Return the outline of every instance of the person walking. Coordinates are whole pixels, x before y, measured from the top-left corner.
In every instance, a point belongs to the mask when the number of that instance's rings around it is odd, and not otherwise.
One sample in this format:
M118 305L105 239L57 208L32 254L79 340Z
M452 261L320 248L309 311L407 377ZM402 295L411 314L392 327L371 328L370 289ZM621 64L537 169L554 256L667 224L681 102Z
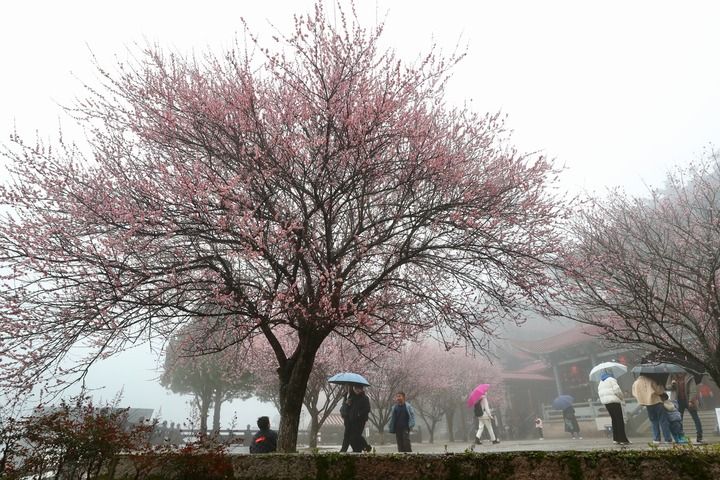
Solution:
M677 401L677 408L680 414L682 421L685 410L689 411L694 423L696 431L696 443L703 443L703 428L698 413L698 387L699 379L694 375L682 373L673 375L671 382L670 389L672 393L672 400Z
M575 413L574 407L570 405L563 410L563 415L565 431L571 434L573 439L582 439L582 436L580 436L580 429Z
M260 416L257 421L257 425L259 430L253 437L249 447L249 452L252 454L268 453L275 452L277 448L277 433L270 429L270 422L268 416Z
M604 405L611 418L613 441L615 444L626 445L631 443L626 436L625 425L623 415L622 404L624 400L623 392L615 378L608 372L603 372L600 377L600 381L598 385L598 394L600 402Z
M340 452L347 452L350 445L350 434L351 430L349 426L350 422L349 415L349 411L351 402L352 388L349 384L348 386L347 384L344 398L342 404L340 408L340 414L343 420L344 431L343 432L343 437Z
M415 414L414 410L410 404L406 402L405 393L401 391L396 393L395 398L396 403L392 408L390 418L388 431L395 434L398 450L398 452L411 452L410 432L415 426Z
M476 434L475 443L478 444L482 444L481 440L484 429L487 428L491 440L494 445L501 442L496 438L492 423L492 412L486 395L484 395L474 404L474 413L478 420L478 429Z
M353 385L350 389L347 397L341 409L341 416L345 412L343 417L345 429L344 434L343 444L341 448L341 452L347 451L348 443L354 452L371 451L372 449L363 436L363 432L370 413L370 403L362 385Z
M641 373L632 385L632 394L637 400L639 404L646 407L647 414L650 421L653 435L653 442L657 444L661 442L661 432L666 442L670 443L673 441L669 426L669 422L660 395L664 394L664 388L650 376Z

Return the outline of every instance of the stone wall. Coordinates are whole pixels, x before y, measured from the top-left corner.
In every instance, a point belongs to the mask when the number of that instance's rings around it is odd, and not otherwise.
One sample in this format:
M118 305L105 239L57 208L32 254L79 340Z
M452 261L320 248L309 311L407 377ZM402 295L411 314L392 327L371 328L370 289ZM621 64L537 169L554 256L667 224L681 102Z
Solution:
M294 454L240 455L231 457L232 469L215 478L226 478L264 480L333 480L337 479L388 480L394 479L407 480L460 480L549 479L628 480L669 478L673 480L689 479L696 480L720 479L720 448L711 447L667 450L632 451L556 452L516 452L485 454L472 453L458 454L337 454ZM119 467L114 478L132 478L130 471ZM149 474L147 478L172 478L157 471ZM187 477L182 474L175 478Z

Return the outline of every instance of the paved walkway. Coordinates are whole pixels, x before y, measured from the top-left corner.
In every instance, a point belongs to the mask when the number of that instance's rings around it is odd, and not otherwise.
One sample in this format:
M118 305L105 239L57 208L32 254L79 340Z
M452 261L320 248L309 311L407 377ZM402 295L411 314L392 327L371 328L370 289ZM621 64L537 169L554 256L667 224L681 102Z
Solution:
M442 441L432 444L426 443L412 444L413 453L461 453L471 449L478 453L485 452L534 451L575 451L612 450L630 449L635 450L646 450L656 448L673 448L672 444L651 445L651 438L635 438L630 440L634 443L627 446L614 445L610 439L600 438L586 438L581 440L563 439L530 440L514 441L503 441L498 444L493 444L489 441L483 441L483 445L472 445L466 442L447 443ZM397 453L395 444L386 444L384 445L373 445L376 453ZM338 452L341 445L323 445L319 447L319 452ZM711 437L708 443L717 443L719 438ZM301 447L299 452L308 452L308 450Z

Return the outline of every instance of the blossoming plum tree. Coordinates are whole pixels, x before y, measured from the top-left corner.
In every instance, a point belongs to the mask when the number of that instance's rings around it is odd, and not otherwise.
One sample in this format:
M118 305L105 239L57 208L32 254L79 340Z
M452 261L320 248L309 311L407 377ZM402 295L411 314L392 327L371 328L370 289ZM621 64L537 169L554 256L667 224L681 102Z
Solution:
M21 386L41 376L82 374L95 359L118 352L131 343L169 334L181 324L206 313L209 302L225 312L211 316L219 328L232 330L232 343L259 338L271 347L278 363L280 422L279 451L294 451L303 398L318 350L332 333L354 342L377 343L396 349L407 336L437 328L451 344L462 340L480 349L495 323L513 318L515 307L541 303L553 281L546 266L554 259L560 243L556 223L563 211L551 187L557 175L551 162L539 156L518 154L510 145L500 117L449 106L444 99L449 71L458 58L446 58L433 51L412 65L379 46L383 25L367 31L352 16L329 22L319 2L312 14L296 18L295 30L267 45L254 38L256 48L236 48L220 56L186 57L151 48L112 70L100 69L102 84L90 86L72 111L87 134L87 148L61 141L51 147L14 138L6 152L12 179L0 192L0 203L6 206L0 224L0 314L5 327L0 334L3 384ZM273 333L278 324L295 330L297 343L285 348ZM88 355L71 363L61 361L78 344Z
M565 304L571 307L559 313L600 328L602 336L610 340L656 351L653 356L683 363L707 372L716 382L720 382L720 208L720 160L716 153L710 153L699 162L669 173L664 188L652 190L648 198L634 197L618 193L582 212L575 225L574 253L566 257L564 276Z

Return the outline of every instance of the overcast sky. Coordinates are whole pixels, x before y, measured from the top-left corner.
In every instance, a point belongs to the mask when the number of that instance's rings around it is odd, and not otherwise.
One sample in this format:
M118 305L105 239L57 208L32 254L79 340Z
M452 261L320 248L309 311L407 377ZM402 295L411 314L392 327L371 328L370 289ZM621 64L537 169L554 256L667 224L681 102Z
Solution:
M448 94L454 102L472 101L472 108L481 111L504 111L519 150L543 152L568 168L562 179L564 189L574 193L584 190L599 192L616 185L634 193L642 193L645 184L659 185L667 168L698 158L703 150L720 144L720 27L720 2L606 1L465 1L357 0L359 15L364 23L386 20L385 42L405 58L414 59L435 42L449 53L459 44L468 49L468 57L458 66ZM91 50L102 64L110 67L116 54L123 58L134 44L156 43L181 52L230 47L243 17L263 39L272 35L269 23L287 33L293 13L310 11L314 0L92 1L21 1L3 2L0 8L0 131L4 143L15 124L20 133L54 137L59 124L72 135L73 127L58 108L82 93L79 80L92 82ZM126 402L137 407L162 408L163 417L174 422L187 418L186 398L168 394L155 382L154 357L145 347L107 362L91 372L90 383L111 395L124 385ZM236 410L241 427L272 409L256 402L236 402L224 411L226 424ZM335 9L331 3L326 8L331 18Z

